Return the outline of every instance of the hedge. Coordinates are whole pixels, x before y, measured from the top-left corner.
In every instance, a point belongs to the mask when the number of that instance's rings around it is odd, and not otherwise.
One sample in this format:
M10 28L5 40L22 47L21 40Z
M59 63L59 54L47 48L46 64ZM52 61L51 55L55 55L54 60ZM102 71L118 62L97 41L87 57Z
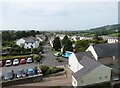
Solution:
M47 76L51 74L56 73L63 71L64 71L64 68L56 67L52 67L44 66L40 66L41 70L42 70L43 76Z

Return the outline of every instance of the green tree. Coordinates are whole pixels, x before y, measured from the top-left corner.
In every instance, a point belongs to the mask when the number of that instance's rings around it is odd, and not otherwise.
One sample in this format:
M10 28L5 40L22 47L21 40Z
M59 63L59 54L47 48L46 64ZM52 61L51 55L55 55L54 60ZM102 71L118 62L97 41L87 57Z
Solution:
M53 42L53 47L57 52L60 48L61 50L61 45L60 38L58 37L56 37Z
M66 45L64 44L68 41L65 40L68 40L68 36L66 34L62 41L62 45Z
M69 39L67 35L66 34L62 41L62 45L64 46L63 52L68 51L73 51L72 43L70 39Z
M73 51L72 42L70 40L66 40L66 42L65 42L63 51Z

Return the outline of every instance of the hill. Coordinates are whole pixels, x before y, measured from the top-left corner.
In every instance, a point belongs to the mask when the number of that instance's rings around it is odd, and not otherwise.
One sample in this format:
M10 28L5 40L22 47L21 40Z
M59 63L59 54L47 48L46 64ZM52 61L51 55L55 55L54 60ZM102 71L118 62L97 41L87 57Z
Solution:
M89 31L88 29L88 32L93 33L98 33L100 35L108 35L114 33L118 33L118 29L120 29L120 24L116 24L112 25L108 25L100 27L90 29Z

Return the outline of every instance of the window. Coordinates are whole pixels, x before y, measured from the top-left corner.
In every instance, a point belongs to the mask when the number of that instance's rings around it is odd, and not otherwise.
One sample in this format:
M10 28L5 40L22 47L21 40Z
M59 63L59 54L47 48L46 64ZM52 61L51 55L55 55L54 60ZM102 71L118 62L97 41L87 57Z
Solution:
M74 81L75 86L76 85L76 81Z
M81 80L81 83L83 83L83 80Z
M107 78L107 76L104 77Z
M102 78L103 77L99 77L100 81Z

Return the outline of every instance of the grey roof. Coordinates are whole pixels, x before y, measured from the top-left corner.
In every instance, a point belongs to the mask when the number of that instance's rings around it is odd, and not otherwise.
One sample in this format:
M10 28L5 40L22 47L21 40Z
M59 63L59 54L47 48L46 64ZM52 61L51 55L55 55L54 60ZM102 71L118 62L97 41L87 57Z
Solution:
M25 43L34 43L36 41L34 39L29 37L30 38L24 38L26 37L22 38L25 40Z
M86 56L91 58L94 59L95 59L92 53L90 52L92 51L89 51L85 52L79 52L75 54L79 62L82 58L82 57Z
M107 44L94 44L93 46L99 58L100 57L109 57L113 56L117 57L120 56L120 52L117 51L120 51L120 43L114 43L110 44L106 43Z
M100 63L86 56L82 57L82 60L80 62L80 64L84 66L83 68L75 73L73 73L73 77L74 76L76 80L78 80L86 75L90 72L93 71L93 70L101 65Z

